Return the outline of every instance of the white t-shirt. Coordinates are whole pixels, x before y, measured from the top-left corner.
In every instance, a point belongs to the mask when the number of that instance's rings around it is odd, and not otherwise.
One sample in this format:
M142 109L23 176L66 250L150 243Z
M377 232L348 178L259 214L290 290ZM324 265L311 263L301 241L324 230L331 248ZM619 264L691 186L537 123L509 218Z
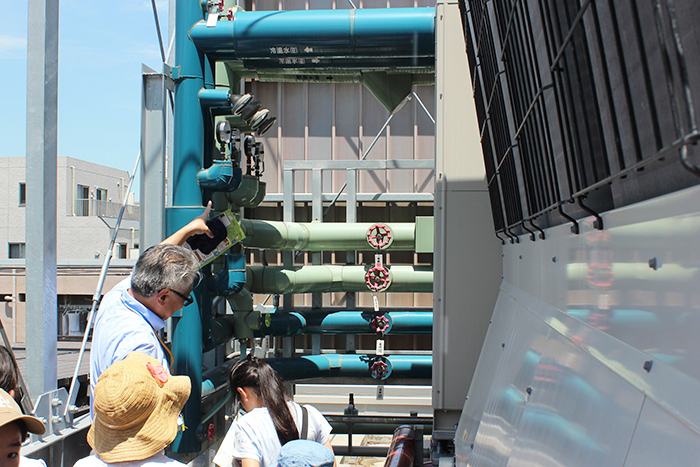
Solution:
M94 453L87 457L78 460L74 465L74 467L105 467L109 466L128 467L188 467L184 464L166 456L163 450L161 452L143 460L137 461L113 463L107 463L103 461Z
M232 467L234 459L240 459L245 458L257 460L261 467L276 467L281 445L271 417L268 412L267 408L257 408L237 419L230 427L214 459L214 463L221 467ZM327 443L332 428L320 412L312 406L306 405L308 415L308 424L307 439L321 443ZM288 402L297 428L301 433L302 417L301 406L294 402Z
M39 459L29 458L22 456L20 456L20 462L19 467L46 467L46 464L43 459Z

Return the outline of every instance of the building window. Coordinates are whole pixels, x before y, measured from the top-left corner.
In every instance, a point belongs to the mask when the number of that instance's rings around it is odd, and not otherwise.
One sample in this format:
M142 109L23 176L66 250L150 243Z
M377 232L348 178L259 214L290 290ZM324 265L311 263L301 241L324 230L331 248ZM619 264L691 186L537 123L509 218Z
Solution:
M107 189L96 188L95 193L96 191L96 199L99 200L103 201L107 201L107 196L108 192Z
M20 181L19 186L19 206L25 206L26 204L26 183Z
M127 257L127 244L117 244L118 247L117 256L120 259L126 259Z
M22 259L26 257L25 247L26 248L25 243L8 243L8 258L13 259Z
M77 185L76 189L75 212L76 216L90 216L90 206L89 202L90 194L90 190L89 186L81 185Z

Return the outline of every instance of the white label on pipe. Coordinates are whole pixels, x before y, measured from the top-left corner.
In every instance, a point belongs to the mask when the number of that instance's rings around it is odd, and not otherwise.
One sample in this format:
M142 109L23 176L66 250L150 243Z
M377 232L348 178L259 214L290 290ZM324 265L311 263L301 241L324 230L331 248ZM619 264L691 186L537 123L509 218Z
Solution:
M377 296L373 296L374 310L376 312L380 311L379 310L379 304Z
M376 343L376 355L380 356L384 355L384 340L382 339L378 339Z
M375 267L380 268L382 267L383 263L383 261L382 254L375 254Z
M217 25L218 19L218 13L216 13L212 10L208 15L206 24L208 28L214 27Z
M384 385L378 385L377 388L376 396L376 400L383 400L384 396Z

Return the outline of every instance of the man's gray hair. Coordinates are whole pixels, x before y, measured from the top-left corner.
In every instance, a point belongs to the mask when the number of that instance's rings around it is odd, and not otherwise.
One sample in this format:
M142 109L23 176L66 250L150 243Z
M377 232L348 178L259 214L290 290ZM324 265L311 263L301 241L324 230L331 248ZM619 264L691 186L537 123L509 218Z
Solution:
M194 280L199 274L199 261L192 251L184 247L170 244L160 244L149 248L140 255L133 272L132 277L131 289L136 293L144 297L151 297L164 289L173 289L179 292L184 293L194 285Z

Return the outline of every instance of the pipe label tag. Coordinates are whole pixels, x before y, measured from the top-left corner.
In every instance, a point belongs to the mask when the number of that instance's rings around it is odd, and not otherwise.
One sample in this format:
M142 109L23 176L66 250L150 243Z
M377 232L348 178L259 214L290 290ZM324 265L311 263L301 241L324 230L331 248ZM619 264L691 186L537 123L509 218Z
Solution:
M206 24L208 28L214 27L217 25L218 19L218 13L216 13L212 10L208 15Z
M383 261L382 254L375 254L375 267L380 268L383 266Z
M384 340L382 339L378 339L376 342L376 355L380 356L384 355Z
M379 305L378 298L375 294L373 297L374 311L377 312L379 311Z
M377 388L376 396L376 400L383 400L384 396L384 385L378 385Z

